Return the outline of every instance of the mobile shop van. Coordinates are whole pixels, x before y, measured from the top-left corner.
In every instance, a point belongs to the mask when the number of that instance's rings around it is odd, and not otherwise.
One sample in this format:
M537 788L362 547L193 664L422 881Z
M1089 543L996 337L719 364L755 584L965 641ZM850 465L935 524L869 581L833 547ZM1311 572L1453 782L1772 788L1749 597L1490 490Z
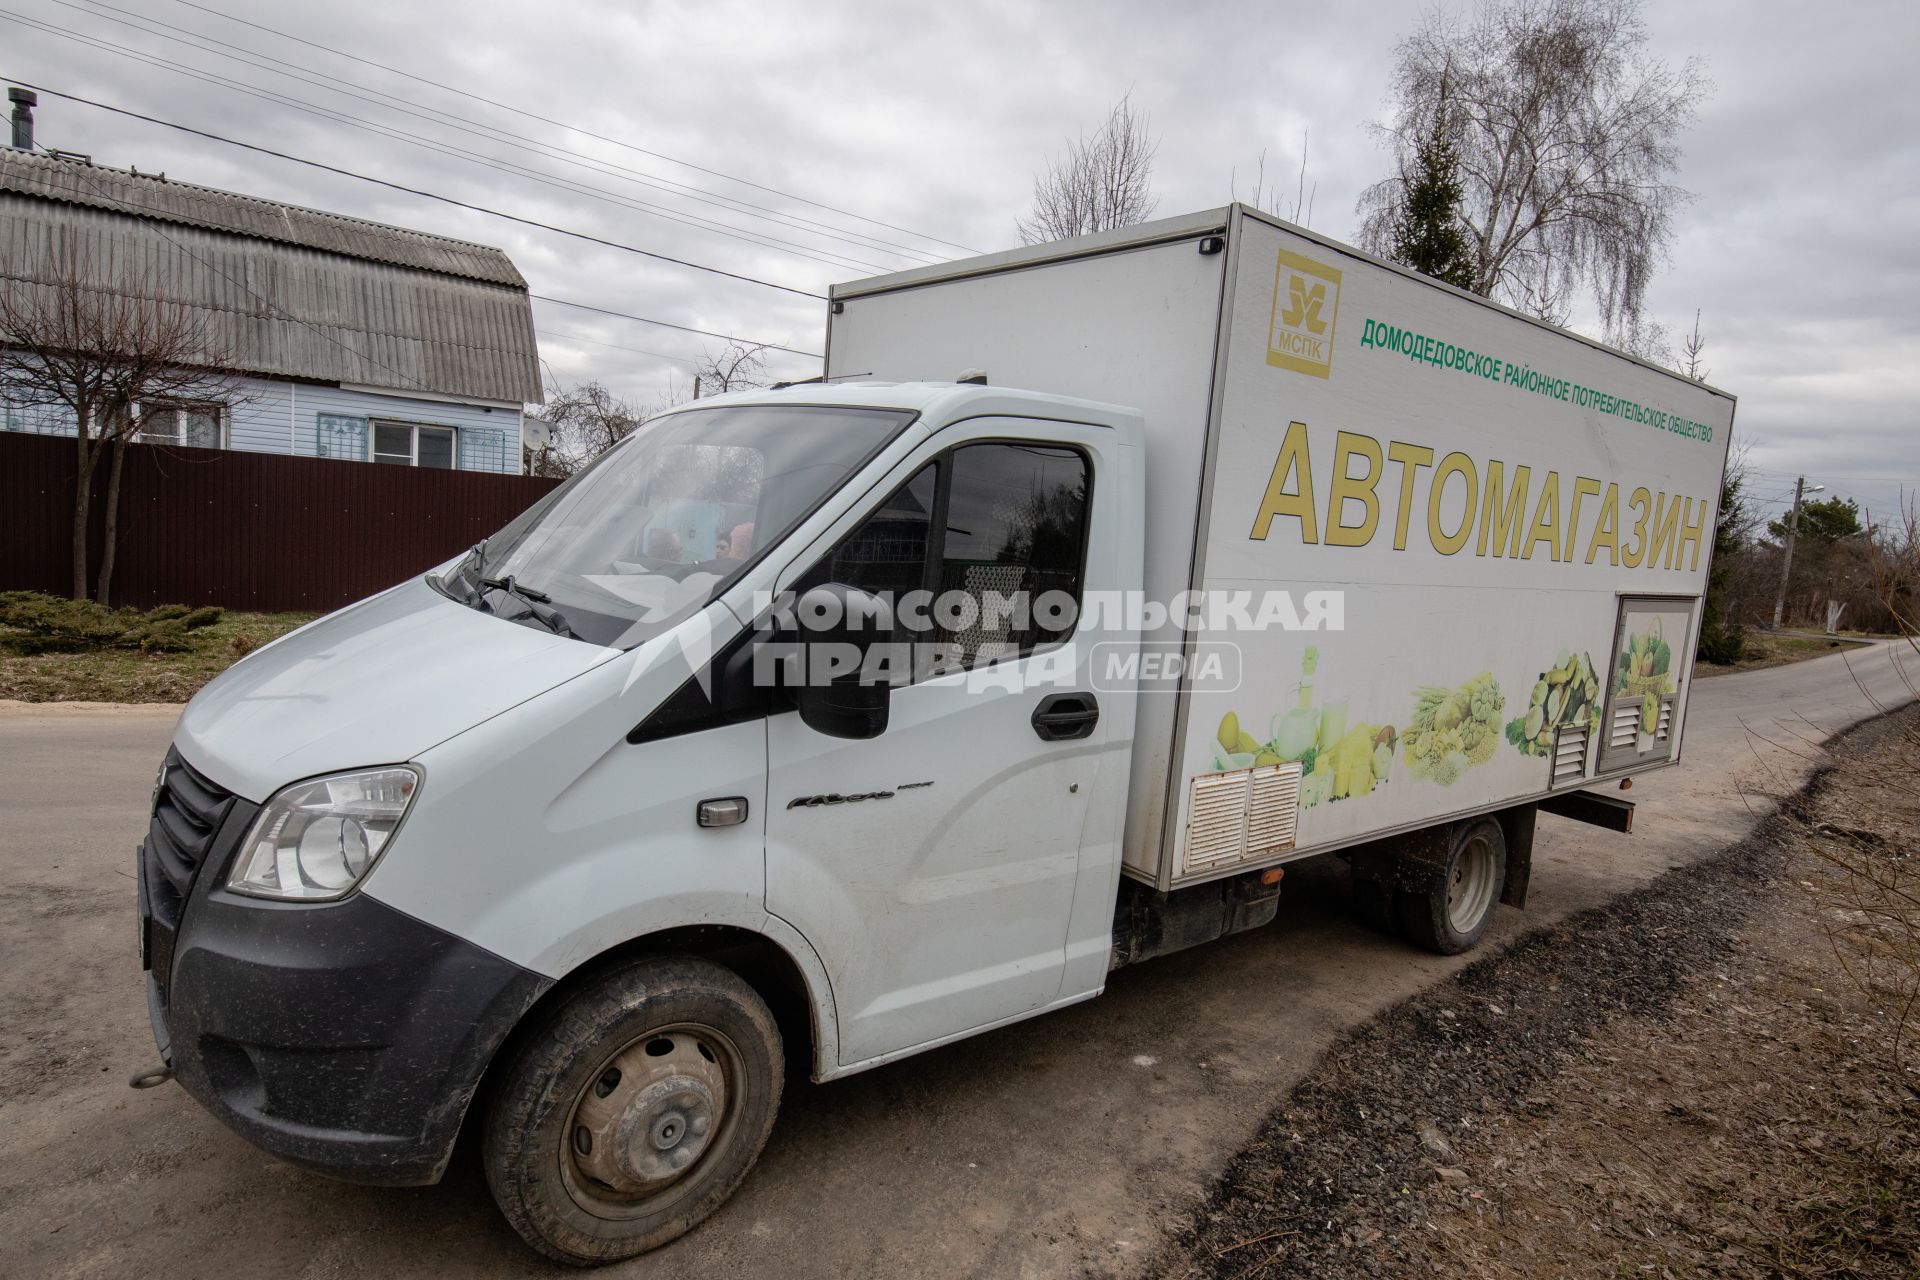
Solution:
M482 1129L485 1172L506 1217L542 1253L579 1264L630 1256L681 1234L727 1199L769 1136L788 1063L826 1081L1099 994L1114 968L1271 921L1287 860L1335 852L1350 861L1361 916L1443 953L1473 946L1500 903L1524 904L1537 809L1626 829L1630 806L1589 788L1677 762L1734 401L1722 393L1239 207L870 280L833 291L826 381L700 401L654 419L471 553L260 649L188 705L160 775L140 866L141 940L161 1070L266 1151L337 1177L401 1185L437 1181L464 1121Z

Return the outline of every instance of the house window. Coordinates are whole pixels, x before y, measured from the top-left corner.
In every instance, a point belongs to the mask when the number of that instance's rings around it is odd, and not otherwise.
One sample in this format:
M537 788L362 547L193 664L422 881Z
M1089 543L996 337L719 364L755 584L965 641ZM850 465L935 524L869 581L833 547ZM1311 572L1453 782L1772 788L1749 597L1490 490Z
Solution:
M443 469L455 468L456 448L454 428L412 423L376 421L372 425L372 458L375 462Z
M140 406L140 427L134 438L139 442L211 449L224 448L224 406L218 404L158 402Z

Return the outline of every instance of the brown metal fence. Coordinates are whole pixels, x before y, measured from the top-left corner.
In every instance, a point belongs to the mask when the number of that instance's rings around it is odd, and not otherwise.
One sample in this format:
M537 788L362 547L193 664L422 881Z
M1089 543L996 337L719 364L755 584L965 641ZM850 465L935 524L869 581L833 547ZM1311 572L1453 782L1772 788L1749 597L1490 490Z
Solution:
M254 453L130 445L123 473L113 603L149 607L164 603L215 604L235 609L327 611L372 594L440 562L494 532L559 483L543 478L434 470ZM65 595L70 589L75 442L70 438L0 432L0 590L32 589ZM103 541L105 463L94 476L90 577L97 569Z

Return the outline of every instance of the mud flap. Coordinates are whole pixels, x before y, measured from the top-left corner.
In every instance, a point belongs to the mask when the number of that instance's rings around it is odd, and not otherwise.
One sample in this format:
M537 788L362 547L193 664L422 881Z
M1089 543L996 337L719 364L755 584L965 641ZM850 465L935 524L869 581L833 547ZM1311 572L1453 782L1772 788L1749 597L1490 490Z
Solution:
M1505 877L1500 902L1518 909L1524 909L1528 893L1537 814L1536 806L1528 805L1502 811L1497 817L1503 829L1506 843L1506 858Z

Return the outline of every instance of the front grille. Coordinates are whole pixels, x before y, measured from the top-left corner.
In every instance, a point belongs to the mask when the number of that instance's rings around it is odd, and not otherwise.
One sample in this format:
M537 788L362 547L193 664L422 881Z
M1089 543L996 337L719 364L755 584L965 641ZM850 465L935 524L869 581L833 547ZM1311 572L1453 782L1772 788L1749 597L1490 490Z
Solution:
M175 750L168 751L144 849L148 907L152 920L171 933L176 932L192 882L235 798L193 769Z

